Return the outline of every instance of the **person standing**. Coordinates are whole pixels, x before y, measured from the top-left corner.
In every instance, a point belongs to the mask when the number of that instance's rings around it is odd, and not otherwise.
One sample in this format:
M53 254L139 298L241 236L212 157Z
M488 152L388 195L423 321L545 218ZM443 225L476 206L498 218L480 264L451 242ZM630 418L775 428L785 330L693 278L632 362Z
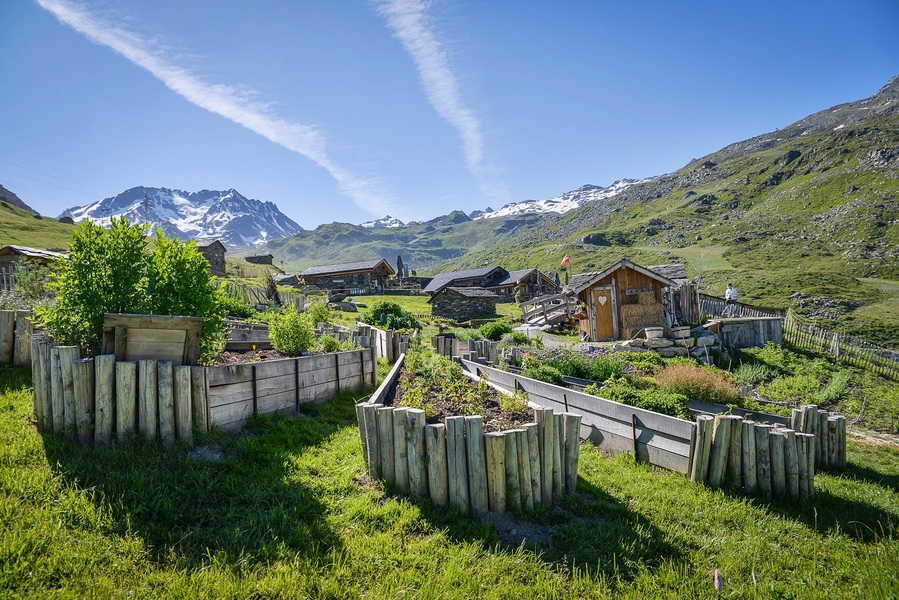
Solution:
M728 282L725 292L725 306L721 316L732 316L737 297L737 293L731 282Z

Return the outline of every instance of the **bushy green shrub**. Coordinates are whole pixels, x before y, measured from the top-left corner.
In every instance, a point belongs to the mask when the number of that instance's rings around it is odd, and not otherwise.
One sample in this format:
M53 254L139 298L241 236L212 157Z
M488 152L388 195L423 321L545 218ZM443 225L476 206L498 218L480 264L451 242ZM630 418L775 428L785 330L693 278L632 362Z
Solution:
M285 307L281 313L273 318L270 324L270 337L272 345L279 352L290 355L299 355L309 350L315 341L315 331L308 313L298 313L292 304Z
M223 304L224 292L214 281L209 271L208 264L192 242L184 243L167 237L158 229L156 245L152 251L147 251L146 226L130 224L126 218L113 218L109 228L105 229L89 221L83 222L74 232L67 256L57 261L48 286L56 295L56 304L36 307L36 315L47 331L61 344L81 346L83 356L94 356L101 351L103 313L125 313L196 316L203 318L200 346L200 359L207 359L220 352L224 344Z
M341 342L332 336L328 335L322 335L316 339L311 350L315 353L322 353L343 352L355 350L359 349L359 345L352 340L346 340Z
M361 319L364 323L387 329L400 330L421 330L421 325L415 315L394 302L383 300L374 304L371 309L363 314Z
M613 377L609 379L600 387L594 384L586 388L585 392L611 400L668 415L686 419L690 419L690 414L687 406L688 400L687 396L657 388L639 389L632 387L626 379Z
M667 365L656 373L655 378L661 389L674 394L680 394L692 399L707 402L735 405L740 405L740 392L725 372L713 368L692 364L672 363Z
M324 323L329 325L335 320L334 311L329 306L327 302L322 300L312 301L308 308L308 312L313 326L317 326L320 323Z
M455 338L461 341L474 340L482 340L483 336L478 329L456 328L451 331Z
M521 372L522 376L550 383L559 384L563 382L563 374L557 368L544 364L539 366L525 369Z
M521 331L511 331L508 335L503 337L503 341L507 341L506 340L508 336L509 341L515 344L520 345L530 345L531 340L527 334Z
M528 402L529 398L526 392L519 390L512 394L499 394L498 401L501 411L512 413L520 413L528 410Z
M243 298L235 295L229 295L225 293L222 298L222 307L223 313L227 316L246 319L258 314L253 306Z
M500 341L504 335L512 332L512 328L506 323L499 321L495 322L487 323L479 327L479 331L484 338L494 341Z
M617 357L617 354L605 354L594 357L585 367L585 377L602 383L611 377L619 377L623 376L626 370L626 364Z

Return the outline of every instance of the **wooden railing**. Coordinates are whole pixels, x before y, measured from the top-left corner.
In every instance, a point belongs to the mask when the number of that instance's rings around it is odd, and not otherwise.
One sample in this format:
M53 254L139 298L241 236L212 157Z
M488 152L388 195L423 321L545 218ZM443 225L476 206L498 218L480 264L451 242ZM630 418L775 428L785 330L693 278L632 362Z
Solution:
M526 323L537 321L547 324L551 324L559 320L567 319L571 315L577 312L577 299L564 294L555 294L551 295L541 296L520 304L522 312L522 321Z
M739 302L734 302L728 312L728 316L733 317L779 317L783 318L785 315L785 310L777 308L756 306ZM697 316L706 315L713 318L724 314L726 305L726 300L722 298L701 293L697 295Z

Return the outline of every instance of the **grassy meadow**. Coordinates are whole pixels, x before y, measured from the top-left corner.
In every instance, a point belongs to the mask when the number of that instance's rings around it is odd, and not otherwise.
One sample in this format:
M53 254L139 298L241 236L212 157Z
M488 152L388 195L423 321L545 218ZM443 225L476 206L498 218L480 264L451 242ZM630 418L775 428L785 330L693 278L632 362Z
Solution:
M394 495L366 476L353 409L361 395L341 395L326 403L306 405L300 418L258 419L241 433L214 432L200 439L195 450L138 444L121 449L91 449L35 430L28 370L0 367L0 597L398 598L895 598L899 593L899 448L894 439L850 435L848 470L817 474L815 499L804 503L771 502L692 484L681 475L636 463L627 455L610 458L583 444L577 492L556 508L531 515L495 515L482 520ZM715 591L712 579L717 568L723 576L723 589Z

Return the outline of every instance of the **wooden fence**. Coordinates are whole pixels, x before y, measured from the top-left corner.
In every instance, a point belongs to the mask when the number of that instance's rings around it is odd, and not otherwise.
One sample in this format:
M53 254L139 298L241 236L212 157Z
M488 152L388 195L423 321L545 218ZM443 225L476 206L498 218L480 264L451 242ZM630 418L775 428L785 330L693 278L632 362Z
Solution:
M859 367L899 382L899 351L880 347L850 336L846 336L802 321L793 311L789 311L784 326L784 340L796 347L831 356L836 360Z
M7 266L0 266L0 294L13 291L16 286L16 280L13 265L9 265Z
M382 480L399 492L429 499L438 506L453 505L466 514L482 515L488 512L533 511L536 506L551 506L576 489L579 458L580 416L572 413L554 413L553 409L535 408L535 421L513 430L485 433L482 416L448 416L444 423L426 424L424 410L383 406L387 390L394 384L402 363L402 356L390 375L368 402L356 404L356 408L363 453L371 477Z
M785 310L777 308L755 306L739 302L735 302L732 307L730 316L737 317L785 317ZM707 294L699 293L696 299L697 306L695 316L698 318L704 315L715 317L723 314L726 304L725 299Z
M81 360L77 346L59 346L42 335L34 335L31 341L35 415L40 430L66 435L86 445L106 446L114 443L123 444L133 435L168 445L181 441L192 444L194 427L203 432L214 426L239 430L252 416L297 410L302 403L329 399L337 392L376 384L376 362L370 349L294 358L276 361L209 367L173 365L171 361L143 360L117 362L111 353Z
M383 330L370 325L361 323L357 323L355 332L351 336L358 337L367 337L375 351L376 358L385 358L391 363L395 363L401 355L405 354L413 336L409 334L393 330Z
M32 311L24 310L0 310L0 365L27 366L31 363L31 342L33 327L30 319Z
M498 343L490 340L459 340L452 336L438 335L431 338L432 347L438 355L450 357L457 357L469 360L483 360L489 364L497 365L499 360Z

